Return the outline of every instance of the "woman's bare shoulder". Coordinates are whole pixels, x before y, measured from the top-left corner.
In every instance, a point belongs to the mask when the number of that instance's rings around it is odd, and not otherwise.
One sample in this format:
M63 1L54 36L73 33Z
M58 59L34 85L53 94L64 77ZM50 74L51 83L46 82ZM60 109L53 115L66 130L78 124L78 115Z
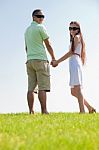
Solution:
M79 35L76 35L74 39L74 41L75 43L79 43L81 40Z

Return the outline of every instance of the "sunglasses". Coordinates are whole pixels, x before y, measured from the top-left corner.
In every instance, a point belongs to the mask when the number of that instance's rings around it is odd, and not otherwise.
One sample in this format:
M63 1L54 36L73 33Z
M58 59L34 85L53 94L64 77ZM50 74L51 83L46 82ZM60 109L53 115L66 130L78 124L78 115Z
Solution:
M46 16L42 15L34 15L38 18L44 18Z
M80 29L79 27L69 27L69 30L75 30L73 31Z

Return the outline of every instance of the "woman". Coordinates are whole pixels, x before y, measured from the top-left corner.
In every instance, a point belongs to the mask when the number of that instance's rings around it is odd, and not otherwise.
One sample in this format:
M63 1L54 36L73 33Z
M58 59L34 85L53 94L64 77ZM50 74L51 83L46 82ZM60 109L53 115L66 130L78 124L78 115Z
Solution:
M80 112L81 113L85 113L84 105L86 106L89 112L89 113L93 113L97 111L84 99L81 89L82 85L82 65L84 65L85 61L85 46L81 31L80 26L78 22L71 22L69 27L70 35L70 47L69 52L68 52L63 56L59 59L55 61L52 61L51 63L53 67L55 67L61 62L67 59L68 57L69 59L69 66L70 76L70 80L71 94L78 99L79 106Z

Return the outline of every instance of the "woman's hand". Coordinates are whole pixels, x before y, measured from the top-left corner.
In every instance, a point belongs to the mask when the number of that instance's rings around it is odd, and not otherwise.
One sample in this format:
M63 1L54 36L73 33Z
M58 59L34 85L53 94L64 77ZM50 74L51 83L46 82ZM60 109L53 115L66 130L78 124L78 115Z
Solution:
M58 64L57 60L52 60L51 63L52 66L54 67L58 66Z

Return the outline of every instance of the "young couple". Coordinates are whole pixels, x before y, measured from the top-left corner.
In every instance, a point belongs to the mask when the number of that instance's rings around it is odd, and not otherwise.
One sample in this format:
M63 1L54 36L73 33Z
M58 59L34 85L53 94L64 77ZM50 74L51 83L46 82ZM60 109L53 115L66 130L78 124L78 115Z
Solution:
M25 45L27 56L27 63L26 63L28 78L28 88L27 97L29 109L29 114L34 113L34 107L33 109L35 88L38 84L38 98L40 102L41 106L41 110L42 114L48 114L47 108L46 105L46 92L50 92L50 76L49 65L45 49L43 42L44 42L47 49L51 57L51 65L54 67L59 66L57 65L68 58L69 58L69 64L70 78L70 82L71 94L75 97L77 98L79 106L80 113L85 113L84 105L86 106L90 114L96 112L96 111L87 101L83 96L81 89L82 85L82 65L84 65L85 61L85 46L84 41L82 35L80 26L78 22L71 22L69 26L70 38L70 48L68 52L63 56L60 59L56 60L55 57L53 49L49 41L49 37L45 28L42 24L44 17L42 10L38 9L37 9L33 11L32 15L33 21L30 26L26 29L25 36Z

